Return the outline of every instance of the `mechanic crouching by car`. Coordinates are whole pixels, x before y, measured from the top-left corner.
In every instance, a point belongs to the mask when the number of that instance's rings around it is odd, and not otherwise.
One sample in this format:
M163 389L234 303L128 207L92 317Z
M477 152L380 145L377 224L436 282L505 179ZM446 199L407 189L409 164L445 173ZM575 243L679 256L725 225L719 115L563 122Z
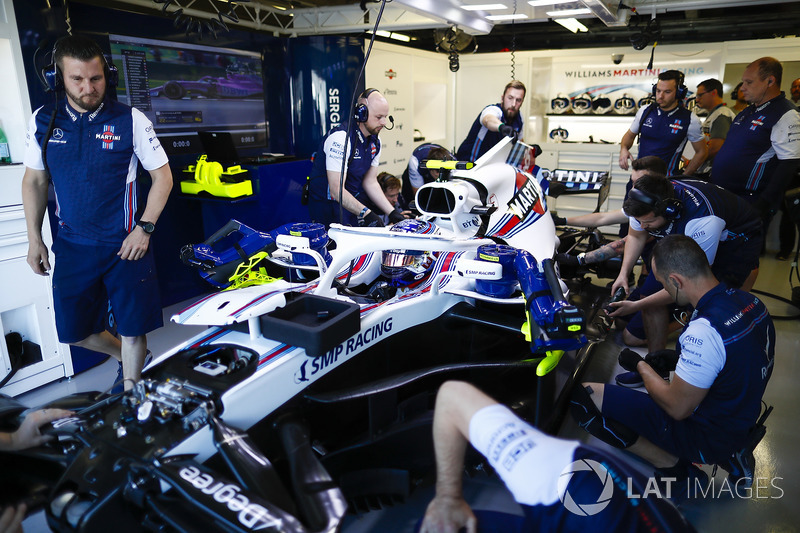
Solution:
M623 204L623 210L630 218L630 227L626 241L621 270L612 287L612 295L621 287L628 291L628 278L650 235L658 239L668 235L684 234L691 237L702 247L716 277L732 287L750 289L755 278L750 276L757 269L763 237L761 220L753 208L744 200L730 192L709 183L693 180L671 181L662 176L650 175L639 179ZM670 296L650 272L639 290L643 298L636 301L625 301L612 304L617 309L609 315L615 318L637 312L623 332L622 339L628 345L640 345L645 338L649 352L665 349L669 319Z
M479 531L500 531L510 533L597 531L608 532L690 532L695 531L671 502L660 498L631 498L630 494L642 494L648 480L640 472L604 451L547 435L516 416L511 409L497 402L466 382L450 381L442 385L437 395L433 423L433 434L437 476L435 497L428 506L420 528L421 533L450 533L466 529L467 533ZM472 510L463 497L462 484L466 446L468 441L486 458L522 508L523 516L489 510Z
M379 133L387 123L389 110L388 102L377 89L366 89L359 97L352 115L357 125L347 138L346 127L340 126L332 129L323 139L321 148L317 151L309 179L309 211L312 221L324 224L327 228L333 222L351 226L384 226L379 215L386 214L391 222L397 222L405 218L386 198L377 180L381 151ZM365 204L364 199L368 199L384 213L376 213ZM343 183L341 179L345 143L347 147Z
M620 366L641 375L647 393L615 385L584 383L573 391L571 410L578 424L599 439L613 446L626 449L650 462L656 469L655 476L677 501L690 496L707 482L708 476L691 463L718 464L730 473L729 481L735 491L751 487L755 465L750 434L760 414L762 398L774 365L775 328L766 307L756 296L720 283L712 272L703 249L692 238L682 235L670 235L657 242L652 254L652 272L675 302L695 307L692 317L679 338L677 366L671 381L647 363L670 354L648 354L646 359L628 348L619 354Z

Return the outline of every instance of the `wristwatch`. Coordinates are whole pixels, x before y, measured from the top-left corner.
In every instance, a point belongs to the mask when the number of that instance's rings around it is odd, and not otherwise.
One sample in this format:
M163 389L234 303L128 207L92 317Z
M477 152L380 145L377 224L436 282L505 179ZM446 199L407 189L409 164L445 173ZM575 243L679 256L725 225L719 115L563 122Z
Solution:
M142 228L145 233L149 235L153 233L155 229L155 225L151 222L143 221L139 220L136 225Z

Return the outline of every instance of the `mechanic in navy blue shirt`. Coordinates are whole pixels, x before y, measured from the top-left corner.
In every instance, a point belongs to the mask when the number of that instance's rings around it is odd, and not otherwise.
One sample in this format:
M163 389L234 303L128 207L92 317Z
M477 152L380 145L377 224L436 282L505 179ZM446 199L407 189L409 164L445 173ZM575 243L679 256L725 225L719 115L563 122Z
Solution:
M27 260L35 274L46 275L50 268L48 252L41 233L50 179L54 186L59 230L53 246L57 266L53 274L53 289L56 324L60 341L108 354L121 361L126 389L139 379L147 348L146 334L162 325L162 312L150 239L172 188L172 176L166 155L154 133L152 123L139 111L107 97L109 68L99 46L89 38L75 35L59 39L55 46L54 58L66 97L36 110L31 120L26 141L25 166L22 190L29 246ZM152 183L143 209L137 203L137 161L149 172ZM104 321L109 299L112 305L121 341L105 330Z
M404 218L385 197L377 180L381 149L381 144L378 135L387 123L390 105L380 92L375 89L367 89L359 96L354 115L357 125L348 138L345 127L340 126L333 129L323 139L321 149L317 151L313 164L309 184L309 212L313 221L327 225L335 222L350 226L384 226L379 215L388 214L392 223ZM364 202L367 198L383 213L375 213ZM345 158L344 173L344 190L340 190L343 157Z
M710 181L721 186L748 200L759 211L765 222L765 231L772 216L781 204L787 185L794 175L800 162L800 114L780 89L783 68L779 61L770 57L764 57L748 65L743 74L741 91L750 105L736 116L730 128L725 142L715 158Z
M629 161L633 159L630 150L637 136L640 135L638 157L656 155L667 164L668 176L677 174L687 140L691 143L695 153L683 170L683 174L694 174L706 159L707 149L699 118L683 106L680 95L685 95L686 88L683 84L684 76L680 71L668 70L659 74L654 90L655 102L639 109L629 129L622 137L619 160L619 167L628 171ZM626 190L630 190L630 182Z
M679 357L672 381L667 381L637 353L631 350L622 350L619 359L621 367L641 374L647 393L615 385L584 383L584 387L576 389L572 401L572 412L579 424L601 440L639 455L655 466L659 477L679 480L673 488L691 496L693 490L682 483L687 479L703 481L707 476L690 463L719 464L731 473L737 489L751 486L754 470L754 461L749 444L749 434L760 414L762 397L773 370L775 343L775 328L765 305L756 296L720 283L712 272L703 249L691 237L675 234L663 238L655 246L652 255L652 270L671 298L679 305L691 305L695 311L678 339Z
M673 531L690 532L694 530L670 501L659 497L638 498L647 486L647 478L630 466L605 452L581 444L549 436L519 418L507 407L498 403L467 382L450 381L442 385L437 396L433 426L433 435L437 469L436 494L427 509L420 529L421 533L455 532L464 527L468 533L480 531L526 532L664 532ZM521 506L525 516L519 517L501 512L472 510L462 496L462 480L467 440L483 455Z
M402 196L408 202L413 201L417 191L423 184L435 181L439 175L439 170L435 169L430 169L420 166L420 162L424 160L454 160L453 155L446 149L438 144L430 143L425 143L417 147L413 151L406 169L402 177Z
M697 180L671 181L663 176L647 175L639 179L623 204L623 210L629 217L630 225L620 272L612 287L612 294L620 287L628 288L628 276L641 253L650 235L658 239L668 235L681 234L690 236L701 246L716 278L733 287L742 287L758 265L763 238L762 224L756 212L741 198L715 185ZM615 317L637 313L623 332L623 340L630 345L638 345L644 338L651 353L665 348L669 321L668 311L672 298L650 271L640 290L642 299L634 301L628 300L612 304L617 309L609 315Z
M467 136L458 148L456 156L459 161L475 161L498 143L505 136L522 138L524 123L520 110L526 94L526 89L523 83L517 80L513 80L505 86L501 102L487 106L475 120Z

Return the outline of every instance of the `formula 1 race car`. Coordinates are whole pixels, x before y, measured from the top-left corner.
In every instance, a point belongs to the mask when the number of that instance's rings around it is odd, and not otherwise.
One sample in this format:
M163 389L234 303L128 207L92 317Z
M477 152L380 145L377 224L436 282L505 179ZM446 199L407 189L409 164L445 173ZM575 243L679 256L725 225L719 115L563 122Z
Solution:
M204 76L196 80L170 80L160 86L150 89L150 97L165 96L170 99L177 100L187 97L202 96L206 98L242 98L259 96L263 94L263 82L259 75L228 72L225 77Z
M77 414L46 429L59 440L16 455L17 494L43 495L47 524L56 531L252 531L336 531L348 507L358 513L404 499L415 485L430 476L434 462L430 430L434 394L444 379L470 380L546 430L556 429L571 388L596 344L585 335L588 316L571 302L552 258L558 245L554 227L546 205L547 173L535 165L535 148L506 139L475 163L431 161L424 164L441 169L440 180L420 187L415 200L421 216L386 228L321 227L314 224L288 224L265 234L233 222L202 243L185 247L181 257L222 290L197 301L173 317L175 323L208 325L205 331L153 360L132 390L95 401L85 394L50 405L74 408ZM23 411L8 398L0 411L7 421Z

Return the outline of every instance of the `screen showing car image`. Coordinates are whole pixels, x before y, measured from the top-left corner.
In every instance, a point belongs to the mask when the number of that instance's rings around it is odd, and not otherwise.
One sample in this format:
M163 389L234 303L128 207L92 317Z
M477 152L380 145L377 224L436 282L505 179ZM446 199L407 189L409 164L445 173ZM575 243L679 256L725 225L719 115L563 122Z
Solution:
M119 82L117 93L119 100L140 110L151 120L167 153L201 153L202 149L196 132L210 130L231 132L236 146L244 148L266 148L268 141L261 58L259 53L117 35L109 35L113 62L119 70Z

